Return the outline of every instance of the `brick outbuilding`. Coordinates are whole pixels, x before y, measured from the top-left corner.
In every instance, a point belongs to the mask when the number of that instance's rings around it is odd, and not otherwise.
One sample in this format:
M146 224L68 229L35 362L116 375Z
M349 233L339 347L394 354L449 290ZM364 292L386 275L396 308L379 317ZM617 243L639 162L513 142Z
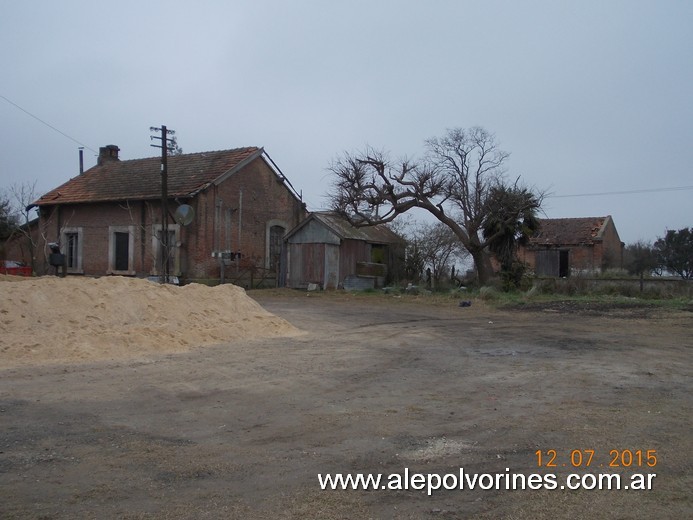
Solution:
M519 260L529 265L538 276L554 276L567 277L572 273L581 272L594 273L610 268L620 268L623 264L623 254L624 244L620 239L611 215L603 217L541 219L539 227L526 246L520 246L518 253Z
M248 147L228 150L168 156L168 271L182 282L200 280L211 281L228 280L248 284L247 276L275 280L280 269L283 235L305 218L306 209L299 195L263 148ZM161 157L132 160L119 160L117 145L101 147L97 165L44 195L34 203L39 208L40 250L45 252L37 268L38 273L53 272L48 261L49 243L57 243L64 255L68 274L150 276L160 275L163 268ZM183 204L193 217L188 224L175 210Z

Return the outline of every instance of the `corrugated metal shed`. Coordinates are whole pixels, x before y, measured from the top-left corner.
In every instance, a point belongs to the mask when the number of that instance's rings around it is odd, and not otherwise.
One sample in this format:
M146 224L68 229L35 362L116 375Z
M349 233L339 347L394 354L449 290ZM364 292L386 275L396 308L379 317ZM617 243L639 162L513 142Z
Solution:
M339 239L344 240L348 239L365 241L370 243L383 244L403 243L403 239L385 225L358 227L352 225L345 218L330 212L315 212L293 230L289 232L287 237L290 243L299 243L302 241L313 238L312 233L322 228L326 228L335 236ZM328 243L338 243L333 236ZM303 228L308 227L304 234ZM295 240L294 235L299 235ZM325 241L321 239L317 241Z
M318 243L339 245L341 242L341 237L329 227L325 225L323 221L312 217L312 215L288 234L287 239L290 244L305 244Z
M308 218L287 234L289 256L288 285L295 288L305 287L310 283L317 283L326 289L333 289L342 286L359 286L357 268L357 264L372 262L372 251L376 248L386 248L403 243L403 239L384 225L363 227L355 227L342 217L333 213L318 212L311 214ZM384 280L384 276L376 277L370 276L367 286L372 286L376 280ZM383 272L387 274L387 267L383 265ZM349 276L350 284L344 283Z

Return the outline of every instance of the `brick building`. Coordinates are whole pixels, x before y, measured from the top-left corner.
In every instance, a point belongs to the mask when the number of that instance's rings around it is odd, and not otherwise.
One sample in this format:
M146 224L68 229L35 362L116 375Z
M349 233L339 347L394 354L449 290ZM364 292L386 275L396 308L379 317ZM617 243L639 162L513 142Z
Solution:
M299 196L263 148L248 147L229 150L178 155L168 157L168 271L183 282L196 280L231 281L248 285L247 276L275 280L280 264L283 235L305 217L306 209ZM117 145L101 147L97 165L44 195L34 203L39 209L39 225L42 239L38 249L42 252L36 269L39 274L52 272L48 260L48 243L57 243L65 257L68 274L150 276L159 275L164 268L165 249L162 244L161 161L159 157L119 161ZM176 222L176 209L182 205L190 206L195 216L187 225L180 217Z
M621 268L623 264L623 254L624 244L620 239L611 215L603 217L573 218L541 219L539 229L530 239L528 245L519 247L518 256L519 260L528 264L538 276L555 276L566 277L573 273L579 272L594 273L609 268Z

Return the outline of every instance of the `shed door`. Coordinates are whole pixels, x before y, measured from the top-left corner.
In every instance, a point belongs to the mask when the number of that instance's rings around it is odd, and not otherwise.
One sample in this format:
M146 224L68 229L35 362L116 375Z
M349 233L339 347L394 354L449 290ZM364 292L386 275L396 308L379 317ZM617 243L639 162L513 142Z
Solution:
M569 250L558 250L552 249L550 250L540 250L535 252L536 263L535 268L536 275L541 276L564 277L568 277L570 273L569 258Z
M559 250L540 250L535 252L536 263L535 268L536 275L541 276L551 276L555 277L559 276Z
M568 277L570 273L569 260L569 250L561 250L559 256L559 276L563 278Z
M325 254L325 244L302 243L298 244L293 243L289 245L290 249L290 286L296 288L303 287L310 283L323 284L324 280Z
M323 286L324 289L337 289L339 282L339 261L340 255L339 246L330 244L325 244L325 254L324 259L325 263L324 272L325 276Z

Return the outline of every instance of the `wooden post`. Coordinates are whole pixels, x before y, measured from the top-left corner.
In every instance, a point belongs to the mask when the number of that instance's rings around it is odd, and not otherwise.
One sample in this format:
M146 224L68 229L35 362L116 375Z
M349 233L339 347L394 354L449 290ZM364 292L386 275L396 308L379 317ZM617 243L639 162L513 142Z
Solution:
M161 164L161 196L162 218L161 241L162 255L161 278L161 283L167 283L169 279L169 255L168 232L168 216L167 173L167 129L165 125L162 125L161 130L162 151Z

